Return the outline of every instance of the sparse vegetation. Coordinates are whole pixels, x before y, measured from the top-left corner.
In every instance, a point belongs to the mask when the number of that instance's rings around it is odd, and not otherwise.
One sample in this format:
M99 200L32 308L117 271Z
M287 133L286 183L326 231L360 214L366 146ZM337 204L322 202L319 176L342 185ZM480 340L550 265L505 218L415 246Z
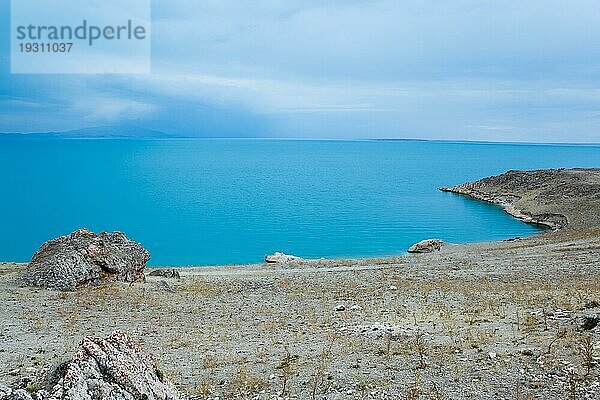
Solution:
M164 291L150 278L146 284L106 284L65 294L14 287L11 273L0 276L2 313L7 322L0 347L0 359L6 375L13 369L40 368L72 351L85 334L106 335L120 328L139 338L161 365L162 374L178 383L184 390L201 399L271 398L276 396L322 400L326 396L353 399L401 398L432 399L486 398L490 392L507 399L558 398L583 399L598 378L597 330L581 333L573 322L589 298L600 298L600 255L578 244L559 258L548 249L565 247L562 240L532 240L470 247L442 255L363 261L324 261L278 272L266 267L232 267L207 270L199 269L172 285L173 291ZM43 358L36 353L40 346L24 346L45 337ZM573 260L588 260L573 271ZM334 311L341 300L346 306L345 312Z
M589 376L594 365L595 365L594 346L591 336L585 335L580 338L578 345L578 352L582 360L582 364L586 371L586 376Z
M294 364L298 356L293 356L290 352L287 346L284 346L285 355L284 356L277 367L278 370L280 370L280 377L282 382L282 386L280 396L286 396L289 392L289 382L294 372Z

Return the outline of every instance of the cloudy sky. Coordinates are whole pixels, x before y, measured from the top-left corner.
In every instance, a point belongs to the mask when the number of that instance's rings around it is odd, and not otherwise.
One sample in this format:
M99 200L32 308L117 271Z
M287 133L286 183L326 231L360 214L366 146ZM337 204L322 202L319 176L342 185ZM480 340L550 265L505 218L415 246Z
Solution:
M139 126L178 135L205 137L411 138L549 142L600 142L600 9L598 1L510 0L501 1L451 0L254 0L154 0L152 11L152 74L132 75L10 75L10 39L9 0L0 0L0 132L37 132L66 130L97 126Z

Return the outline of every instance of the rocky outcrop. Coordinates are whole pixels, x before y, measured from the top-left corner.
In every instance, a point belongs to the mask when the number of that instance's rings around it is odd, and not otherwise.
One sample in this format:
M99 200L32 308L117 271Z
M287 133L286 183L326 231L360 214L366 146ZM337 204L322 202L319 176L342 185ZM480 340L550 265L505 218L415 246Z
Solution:
M130 240L121 232L104 233L96 234L86 229L82 229L67 235L45 242L35 254L22 276L24 283L28 285L50 288L54 290L69 291L75 290L78 286L90 284L98 284L106 280L112 280L128 282L145 281L144 270L150 257L148 251L141 245Z
M303 259L299 257L291 255L288 255L284 253L280 252L277 252L271 255L267 255L265 258L265 262L268 263L286 263L298 261L302 261Z
M409 253L430 253L440 251L445 244L446 244L443 240L439 239L427 239L429 240L424 240L417 243L410 247L408 250Z
M600 169L557 169L555 170L509 171L501 175L485 178L475 182L470 182L452 187L444 187L439 190L463 195L502 206L507 213L525 222L545 226L554 230L562 229L568 225L576 228L587 227L596 227L600 225L600 219L596 211L600 205Z
M164 376L154 359L142 349L140 345L125 333L117 332L106 339L87 337L83 340L73 359L64 368L64 373L53 389L49 400L73 400L94 399L117 400L125 399L166 400L174 400L183 398L170 381Z
M138 343L126 334L121 332L117 332L105 339L90 337L84 339L71 360L61 365L54 374L55 381L49 391L41 390L36 392L12 389L0 386L0 400L87 400L92 399L115 400L176 400L185 398L162 373L152 356L145 352Z
M455 193L502 206L505 211L512 216L525 222L545 226L551 229L557 230L566 226L568 223L566 216L559 214L546 213L536 214L535 215L527 211L517 208L515 204L520 198L519 196L491 193L487 193L473 188L474 183L468 183L450 188L443 187L439 189L442 191Z

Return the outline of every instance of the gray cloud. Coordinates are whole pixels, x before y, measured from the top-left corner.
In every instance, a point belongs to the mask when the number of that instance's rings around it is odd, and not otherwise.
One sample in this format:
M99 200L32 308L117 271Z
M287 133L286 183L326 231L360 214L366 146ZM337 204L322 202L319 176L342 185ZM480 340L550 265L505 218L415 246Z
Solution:
M359 137L400 137L521 141L600 141L600 25L600 9L595 1L477 1L473 0L333 1L270 0L251 2L240 0L216 1L158 0L153 3L153 75L143 76L79 76L19 77L0 73L0 130L31 130L33 110L38 109L35 126L73 126L131 121L149 128L203 136ZM41 113L36 103L49 111Z

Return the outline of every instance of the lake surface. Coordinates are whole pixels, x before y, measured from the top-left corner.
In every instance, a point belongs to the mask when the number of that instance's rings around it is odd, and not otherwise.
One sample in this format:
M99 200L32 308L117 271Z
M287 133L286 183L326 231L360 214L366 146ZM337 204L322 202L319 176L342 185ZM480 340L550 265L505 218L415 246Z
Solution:
M27 261L44 241L83 227L96 231L119 230L148 248L152 255L150 265L202 265L260 262L265 254L281 251L308 258L329 257L365 257L403 254L410 245L420 240L435 237L458 243L495 240L538 233L538 229L512 218L495 206L438 191L437 187L453 185L515 169L574 167L600 167L600 147L400 141L287 141L265 140L74 140L0 139L0 261Z

